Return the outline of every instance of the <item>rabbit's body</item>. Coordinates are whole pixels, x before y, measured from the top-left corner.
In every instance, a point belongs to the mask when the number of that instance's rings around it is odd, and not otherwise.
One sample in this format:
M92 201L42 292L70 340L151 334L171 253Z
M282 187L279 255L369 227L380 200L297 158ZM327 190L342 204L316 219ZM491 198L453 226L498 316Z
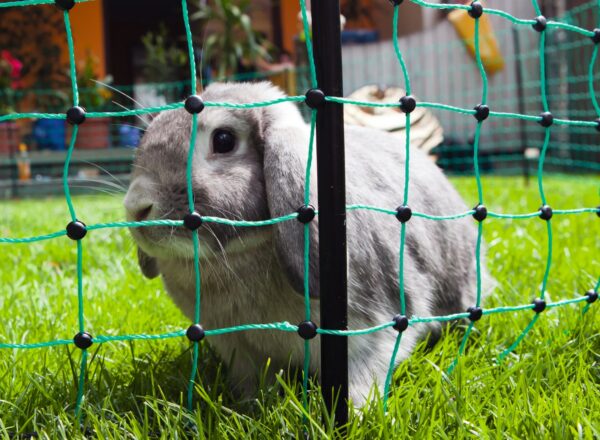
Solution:
M303 204L304 174L308 149L309 129L291 103L250 110L207 108L199 115L199 135L194 162L193 180L196 209L203 215L250 220L262 220L292 213ZM201 229L202 314L200 322L206 330L244 324L287 321L296 324L304 320L303 275L303 225L294 219L273 226L246 228L204 223ZM475 303L475 253L476 232L472 219L433 221L414 216L407 224L404 270L406 315L429 316L462 312ZM347 213L349 328L358 329L390 321L400 310L398 275L400 224L394 216L367 210L352 210ZM187 212L185 173L191 118L183 109L161 114L150 126L138 152L132 184L126 199L129 219L152 218L182 218ZM402 203L406 147L388 133L357 127L345 128L347 204L366 204L392 210ZM233 382L252 392L256 377L268 358L276 369L302 365L304 341L295 333L270 330L231 333L207 339L229 365ZM140 264L146 276L162 275L167 290L187 316L193 319L195 291L190 231L162 227L131 230L140 247ZM390 328L367 336L349 337L350 394L356 404L363 401L374 382L382 386L398 332ZM439 169L421 153L411 149L410 168L409 205L414 212L441 215L467 211L467 207ZM202 96L208 102L253 102L279 98L280 92L266 84L211 85ZM310 283L312 320L319 323L318 284L318 217L311 224L311 270ZM431 332L439 332L440 324L422 324L409 327L403 335L398 360L406 359L418 341ZM235 134L238 148L228 155L214 152L217 139L208 134L223 126ZM311 341L311 370L319 370L319 336ZM312 165L311 203L317 204L315 163Z

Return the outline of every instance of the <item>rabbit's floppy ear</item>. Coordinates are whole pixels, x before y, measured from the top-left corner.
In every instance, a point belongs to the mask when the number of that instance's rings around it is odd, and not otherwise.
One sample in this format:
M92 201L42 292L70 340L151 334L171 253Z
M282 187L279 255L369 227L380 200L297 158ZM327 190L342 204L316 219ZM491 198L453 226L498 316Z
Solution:
M260 124L261 138L264 150L263 155L263 167L268 206L271 218L287 215L296 211L304 204L304 195L306 167L309 148L310 130L293 104L287 103L263 109ZM274 240L280 263L294 289L300 294L304 294L304 224L295 219L274 224ZM318 298L318 221L316 216L309 224L310 236L310 262L309 291L312 298ZM311 191L310 201L313 206L317 205L316 191ZM311 188L316 188L316 173L312 172ZM316 164L313 159L312 170L316 169Z
M147 254L138 246L137 251L138 262L141 270L144 276L150 279L156 278L160 274L157 261L154 257L152 257Z

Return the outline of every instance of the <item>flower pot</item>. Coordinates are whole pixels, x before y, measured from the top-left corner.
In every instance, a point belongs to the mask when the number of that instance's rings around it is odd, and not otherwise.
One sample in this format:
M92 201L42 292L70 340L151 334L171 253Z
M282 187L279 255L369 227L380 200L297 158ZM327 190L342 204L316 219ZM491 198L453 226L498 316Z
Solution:
M142 130L136 127L127 125L121 125L118 129L119 134L120 146L123 147L133 148L137 147L140 141L142 134Z
M99 149L108 148L110 145L110 119L88 119L84 123L79 126L76 143L75 145L77 149ZM67 135L67 144L70 143L72 130L70 125Z
M0 154L5 154L16 153L19 142L19 130L16 122L12 121L6 121L4 122L0 122Z
M39 150L46 149L59 151L61 150L65 150L65 121L61 119L39 119L34 122L32 132L33 138Z

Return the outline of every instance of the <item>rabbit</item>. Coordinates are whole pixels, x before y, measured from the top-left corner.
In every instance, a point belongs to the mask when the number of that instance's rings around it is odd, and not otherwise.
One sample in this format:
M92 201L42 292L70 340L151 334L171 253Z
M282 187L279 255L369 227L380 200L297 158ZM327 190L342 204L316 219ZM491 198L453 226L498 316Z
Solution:
M255 222L294 213L303 203L310 128L294 103L286 102L247 110L207 106L198 116L198 132L193 159L192 184L196 211L203 215ZM251 323L289 322L295 324L304 321L303 270L303 224L294 219L269 226L240 227L204 222L199 229L201 281L201 324L205 330ZM440 222L413 216L407 224L404 270L406 316L432 316L463 312L475 304L476 290L475 254L476 228L472 217ZM347 215L348 282L348 323L350 329L364 328L391 321L400 310L398 274L400 223L394 216L368 210L350 210ZM127 220L180 219L189 213L186 180L186 166L189 147L192 116L183 108L160 113L148 128L136 152L130 186L124 200ZM405 160L405 143L392 134L363 127L345 126L347 203L395 209L402 202ZM246 397L256 392L258 375L268 358L276 370L303 365L304 341L297 333L271 330L237 332L206 338L227 365L232 385ZM138 247L139 266L146 278L161 276L166 290L188 318L194 319L195 288L192 233L184 227L155 226L129 229ZM349 395L355 405L363 405L373 386L382 388L398 331L388 328L371 335L349 337ZM421 152L411 149L408 205L415 211L436 215L465 212L469 209L440 169ZM279 99L286 95L268 82L254 83L213 83L202 92L203 101L245 103ZM310 304L314 323L319 324L318 215L310 224ZM441 323L413 324L403 334L397 361L405 360L420 340L440 335ZM319 374L320 345L318 336L310 342L310 374ZM310 202L317 206L316 161L312 165Z

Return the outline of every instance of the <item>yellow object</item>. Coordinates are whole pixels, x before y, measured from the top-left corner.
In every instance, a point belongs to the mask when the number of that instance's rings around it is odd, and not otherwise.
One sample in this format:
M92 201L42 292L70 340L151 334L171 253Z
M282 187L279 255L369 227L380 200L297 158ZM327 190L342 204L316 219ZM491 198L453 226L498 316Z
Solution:
M27 151L27 147L25 143L20 143L18 148L19 150L19 155L17 159L18 177L20 181L27 181L31 179L31 173L30 160Z
M481 59L487 74L493 74L503 69L504 65L504 60L490 22L488 17L484 13L479 19L479 43ZM463 41L472 57L475 58L475 19L469 16L467 11L462 9L456 9L449 14L448 18Z

